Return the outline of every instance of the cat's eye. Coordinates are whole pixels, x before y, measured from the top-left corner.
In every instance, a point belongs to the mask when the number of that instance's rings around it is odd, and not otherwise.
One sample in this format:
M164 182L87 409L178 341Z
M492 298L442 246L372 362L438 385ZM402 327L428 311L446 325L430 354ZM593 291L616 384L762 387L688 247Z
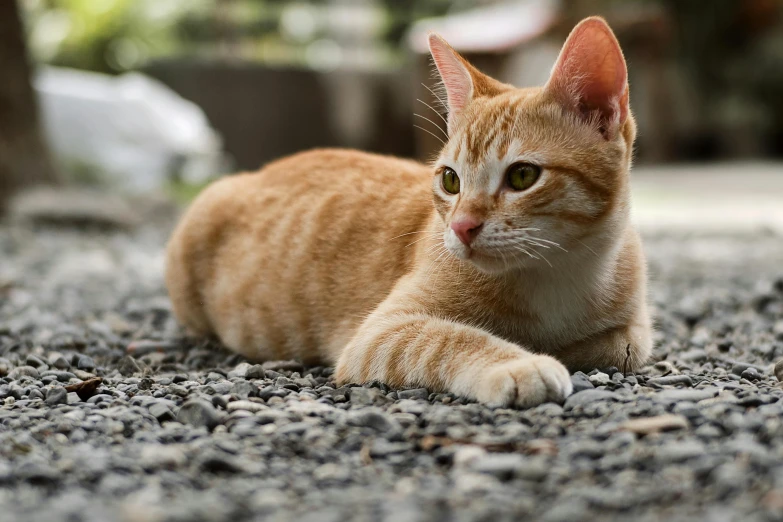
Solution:
M522 191L531 187L538 179L541 173L541 167L527 163L517 163L508 168L507 175L508 184L514 191Z
M442 183L443 189L447 192L451 194L456 194L460 192L460 180L456 172L452 169L448 167L444 167L442 171Z

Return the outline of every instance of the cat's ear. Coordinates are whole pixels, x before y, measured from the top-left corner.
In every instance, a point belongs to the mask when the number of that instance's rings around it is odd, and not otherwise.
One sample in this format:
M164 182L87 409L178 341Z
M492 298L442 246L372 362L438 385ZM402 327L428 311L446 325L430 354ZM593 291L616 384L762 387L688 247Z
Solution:
M481 96L492 96L502 90L503 85L480 72L472 66L461 56L441 37L434 33L430 33L428 37L429 48L446 92L448 109L448 125L450 132L453 128L455 119L473 98Z
M560 102L586 119L597 122L602 134L608 139L613 138L626 120L629 112L629 96L626 64L619 43L605 20L599 17L590 17L579 23L572 31L562 49L546 86L546 90L553 94Z

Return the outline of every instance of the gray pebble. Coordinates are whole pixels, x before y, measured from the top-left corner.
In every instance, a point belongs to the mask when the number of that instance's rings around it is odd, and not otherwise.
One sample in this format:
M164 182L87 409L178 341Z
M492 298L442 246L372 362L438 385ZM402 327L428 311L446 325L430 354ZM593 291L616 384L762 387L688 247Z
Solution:
M170 408L166 404L159 402L157 402L152 404L149 408L150 413L161 423L167 421L174 420L174 416Z
M8 373L8 378L16 380L22 377L29 377L37 380L40 376L37 369L30 366L20 366L15 368Z
M79 356L77 367L78 369L87 371L91 371L95 370L96 366L95 361L90 357L85 355Z
M689 386L693 386L693 382L691 378L687 375L670 375L666 376L648 379L647 382L648 385L663 386L682 385Z
M573 387L573 392L577 393L585 390L592 389L595 387L589 379L587 375L580 371L572 375L571 379Z
M54 387L47 390L46 396L45 403L50 406L54 406L60 404L68 404L68 394L64 387Z
M410 399L427 400L429 396L429 391L424 388L415 388L417 389L398 390L397 395L399 399Z
M184 424L189 424L198 427L204 427L211 431L220 423L221 419L220 415L211 403L201 399L191 399L181 406L176 416L176 420Z
M383 414L382 410L378 408L366 408L353 413L349 416L347 421L349 425L361 427L368 427L382 433L388 433L400 430L401 426L394 418Z
M470 464L470 469L477 472L491 475L501 480L510 480L514 475L516 470L523 467L525 460L521 455L505 453L489 454L478 458Z
M245 374L245 378L250 380L251 379L262 379L266 378L265 373L265 368L261 365L257 364L251 366L246 370Z
M620 399L620 396L616 393L604 390L590 389L573 394L567 398L563 407L566 411L571 410L578 406L583 406L600 401L615 401Z

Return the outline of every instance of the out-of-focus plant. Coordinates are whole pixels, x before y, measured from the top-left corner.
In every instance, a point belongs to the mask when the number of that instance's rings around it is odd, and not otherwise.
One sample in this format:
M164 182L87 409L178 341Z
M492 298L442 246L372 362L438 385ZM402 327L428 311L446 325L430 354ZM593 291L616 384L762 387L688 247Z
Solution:
M472 5L472 0L367 0L360 2L345 0L20 0L25 10L31 51L35 59L40 62L105 72L120 72L141 67L152 58L192 56L247 60L279 64L294 64L327 69L344 62L356 64L393 62L402 57L403 36L409 25L419 18L440 15Z
M41 62L107 72L117 72L138 67L151 56L158 56L182 52L189 42L181 27L187 19L204 20L210 16L217 0L24 0L30 47L35 58Z

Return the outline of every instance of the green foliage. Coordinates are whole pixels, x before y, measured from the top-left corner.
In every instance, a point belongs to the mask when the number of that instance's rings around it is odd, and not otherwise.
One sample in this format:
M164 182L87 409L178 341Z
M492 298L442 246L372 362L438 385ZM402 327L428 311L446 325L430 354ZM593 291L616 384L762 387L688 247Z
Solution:
M211 182L195 183L190 183L182 181L172 181L166 188L166 193L176 202L182 205L187 205Z
M320 67L327 66L347 46L364 47L378 64L398 62L406 31L412 22L421 18L441 15L450 10L464 8L474 4L467 0L370 0L353 4L320 0L19 0L25 9L31 50L38 62L111 73L140 68L152 58L197 56L211 58L251 60L268 63L281 63Z
M39 61L60 65L107 72L117 72L137 67L151 57L183 52L186 45L179 29L180 23L189 18L204 19L211 13L216 0L23 0L25 8L32 52Z

